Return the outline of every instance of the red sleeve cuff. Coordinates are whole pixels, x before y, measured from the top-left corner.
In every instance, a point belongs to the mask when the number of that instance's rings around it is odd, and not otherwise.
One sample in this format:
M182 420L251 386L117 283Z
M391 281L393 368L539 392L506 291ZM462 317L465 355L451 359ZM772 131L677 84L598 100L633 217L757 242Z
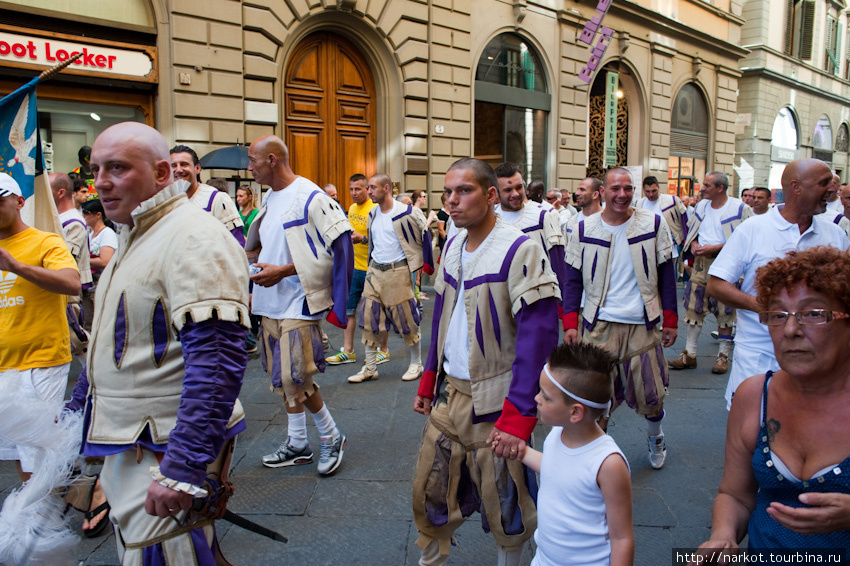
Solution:
M564 312L561 317L564 330L577 329L578 325L578 312Z
M429 370L424 372L420 379L419 387L417 393L417 395L433 400L435 395L434 391L436 383L436 372L432 370Z
M428 275L432 275L435 271L435 267L430 265L426 263L424 264L423 265L423 271Z
M662 328L671 328L678 329L678 317L677 312L668 310L663 310L663 317Z
M535 416L523 416L510 401L506 398L503 405L502 414L494 425L497 429L525 440L529 439L538 420Z
M327 317L326 315L326 320L333 325L339 328L345 329L348 321L347 316L345 322L340 322L333 310L329 310Z

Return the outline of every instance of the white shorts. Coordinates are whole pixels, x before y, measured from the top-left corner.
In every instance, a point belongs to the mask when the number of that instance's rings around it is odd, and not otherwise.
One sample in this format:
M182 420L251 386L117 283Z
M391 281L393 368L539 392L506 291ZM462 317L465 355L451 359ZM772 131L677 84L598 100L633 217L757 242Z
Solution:
M4 395L14 394L23 400L30 398L40 399L55 408L56 416L61 410L71 363L61 365L43 368L36 368L24 370L8 370L0 372L0 388ZM4 424L8 424L0 415L0 460L20 460L23 472L34 472L34 461L38 448L19 444L12 444L7 441L8 434L4 434ZM26 408L31 406L24 402L19 406Z

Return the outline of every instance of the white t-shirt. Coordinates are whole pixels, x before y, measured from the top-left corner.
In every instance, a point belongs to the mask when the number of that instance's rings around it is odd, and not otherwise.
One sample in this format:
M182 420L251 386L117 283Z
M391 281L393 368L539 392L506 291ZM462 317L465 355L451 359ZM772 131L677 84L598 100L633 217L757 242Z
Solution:
M611 550L607 520L607 508L597 481L598 472L604 460L613 454L619 454L628 465L627 460L611 436L604 435L579 448L568 448L561 439L562 427L555 426L544 440L537 511L537 529L533 537L538 547L531 566L609 566Z
M660 204L660 198L653 201L648 198L644 199L642 204L642 208L650 210L659 215L662 215L662 212Z
M500 204L496 204L494 208L495 212L500 216L501 216L503 220L509 224L513 224L520 220L525 211L524 207L518 211L511 211L503 210Z
M763 215L755 216L740 224L711 266L708 274L734 284L743 275L742 292L755 296L755 282L756 270L774 259L784 257L790 250L801 251L819 245L828 245L844 250L850 249L850 242L843 230L822 215L815 216L810 227L801 235L798 225L787 222L781 214L782 205L773 208ZM773 346L766 326L759 323L757 313L738 308L737 315L736 351L744 354L733 356L733 364L726 391L727 407L731 402L732 395L743 380L751 376L778 369Z
M281 218L294 204L301 183L306 180L299 176L293 183L281 190L267 192L265 202L266 212L259 229L262 246L257 263L267 263L273 265L286 265L294 262L288 246ZM306 296L297 274L285 278L272 287L253 286L252 313L278 320L289 319L316 320L322 318L321 313L315 315L303 314Z
M844 214L844 208L840 197L835 200L836 201L827 202L827 211L833 211L838 214Z
M624 223L618 226L609 225L603 219L602 224L605 229L613 235L613 242L611 250L610 271L608 288L604 303L599 307L598 319L607 321L628 324L641 324L645 322L645 306L640 294L626 233L633 220L633 215Z
M709 201L704 210L705 216L700 225L698 232L698 241L700 245L716 245L726 243L721 223L721 219L726 215L726 211L731 208L733 204L731 200L727 200L726 204L719 209L714 209Z
M89 247L90 251L93 256L99 256L101 248L105 247L109 247L114 250L118 250L118 239L116 233L106 225L96 236L93 236L91 231L89 231Z
M393 201L393 208L389 213L385 214L381 211L380 206L375 207L376 214L371 226L372 248L372 259L378 263L383 264L391 264L405 259L406 257L392 225L392 219L406 210L407 206L397 201Z
M456 301L447 331L443 353L444 357L443 368L446 373L455 378L467 381L471 379L469 369L470 344L468 319L465 307L465 290L463 278L463 269L469 260L474 257L483 244L479 245L475 252L467 252L466 247L466 240L453 243L463 245L461 257L461 273ZM455 360L454 364L449 360ZM490 238L489 234L485 241Z

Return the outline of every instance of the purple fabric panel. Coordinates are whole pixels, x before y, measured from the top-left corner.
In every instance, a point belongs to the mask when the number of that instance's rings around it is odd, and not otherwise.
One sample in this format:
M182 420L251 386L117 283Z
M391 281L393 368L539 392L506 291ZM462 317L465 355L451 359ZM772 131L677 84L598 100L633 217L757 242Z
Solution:
M378 302L372 301L371 306L371 310L369 323L373 334L379 334L381 330L380 327L380 320L381 306Z
M430 230L426 230L422 233L423 251L423 264L428 266L433 269L436 267L434 258L433 254L433 250L432 239Z
M653 371L652 361L651 357L652 353L648 351L640 354L641 377L644 389L644 396L647 406L655 406L658 402L658 393L655 386Z
M718 313L718 302L716 298L710 296L707 300L707 312L712 313ZM706 288L702 287L704 293Z
M210 212L211 212L214 202L215 199L218 193L218 191L214 191L204 209L205 211Z
M401 326L400 330L400 334L407 335L411 333L411 328L407 319L402 303L388 308L395 310L395 317L399 322ZM411 307L411 312L416 312L415 300L414 303Z
M517 333L516 346L516 354L512 367L513 376L507 398L523 416L536 416L536 403L533 399L539 390L539 377L549 355L556 346L559 338L557 311L557 300L553 297L538 300L528 305L523 301L521 309L516 314Z
M597 245L607 248L610 248L612 242L599 239L586 237L584 234L584 221L580 221L578 226L579 236L579 241Z
M312 239L309 234L308 232L306 235L307 242L310 249L316 259L318 259L318 255L316 247Z
M669 375L668 366L663 352L663 348L661 344L658 344L655 349L656 360L661 371L662 382L665 387L669 386Z
M641 247L642 257L643 266L645 273L645 277L649 278L649 273L648 260L645 247Z
M580 307L583 288L582 274L580 270L568 265L566 275L566 281L564 295L562 299L564 313L578 312Z
M457 499L459 508L463 517L469 517L472 513L482 510L481 501L478 491L472 479L467 465L465 463L460 466L460 476L457 489Z
M396 216L392 218L392 222L394 222L399 219L411 214L413 209L412 205L407 205L407 209L401 213Z
M736 214L732 216L721 221L721 225L733 222L737 220L741 219L745 205L744 203L741 203L738 208Z
M732 315L733 314L735 310L732 306L724 304L724 313L728 316Z
M290 355L290 368L291 378L294 383L298 385L303 385L307 375L301 369L306 367L306 362L303 351L303 340L300 330L288 331L288 339Z
M630 245L653 239L657 236L656 231L637 236L632 238L628 238L628 242ZM661 216L655 215L656 223L657 225L660 220Z
M245 246L245 239L243 226L237 226L231 230L231 233L243 249Z
M494 464L496 475L497 490L499 497L502 527L507 535L517 535L524 532L524 528L522 514L519 504L519 495L517 487L509 473L507 466L507 461L501 458L494 458Z
M663 310L667 310L673 312L677 312L676 285L676 260L671 258L658 266L658 278L659 292Z
M598 259L598 255L599 254L595 253L591 268L591 283L593 283L595 279L595 275L597 267Z
M636 395L634 386L633 375L631 369L631 360L626 360L625 362L619 365L625 385L625 401L630 408L634 408L636 405Z
M165 315L165 309L162 300L158 299L154 307L153 317L151 329L152 335L152 342L154 346L154 359L157 366L161 364L164 355L168 344L168 322Z
M119 302L116 315L116 320L114 330L114 340L115 348L114 357L116 366L120 366L121 361L123 357L127 330L126 325L125 299L126 301L125 293L122 293Z
M493 326L494 334L498 345L501 350L501 339L500 324L497 310L492 292L488 289L488 295L489 305L491 317L491 322Z
M688 310L690 304L689 300L691 293L691 287L693 283L689 278L688 281L685 282L683 292L683 309ZM662 304L663 306L663 299Z
M520 245L529 239L526 235L517 239L511 246L506 254L499 272L483 275L464 282L465 289L468 290L480 284L487 282L502 282L507 281L511 264Z
M415 323L417 326L421 324L422 316L422 311L419 306L414 299L409 299L408 303Z
M272 353L271 378L273 387L277 388L282 387L282 382L281 371L282 365L280 347L280 341L272 336L268 336L269 347Z
M562 301L566 291L567 269L567 265L565 259L565 252L564 247L560 245L556 245L551 248L549 252L549 258L551 267L557 278Z
M313 361L316 365L318 370L323 373L327 367L325 359L321 328L315 327L311 327L311 337Z
M72 218L62 223L62 228L64 228L71 224L75 222L80 224L84 229L88 230L88 228L86 224L82 221L77 218Z
M484 344L483 330L481 322L480 312L476 307L475 322L475 333L478 344L483 356L486 358L487 351L485 351Z
M356 310L356 323L359 328L364 329L365 327L365 299L361 297L358 303Z
M309 221L308 214L308 210L310 205L312 201L316 196L321 194L324 195L326 194L322 191L318 190L314 190L310 195L307 200L304 207L303 212L302 218L297 219L287 223L283 225L284 229L305 224Z
M259 346L261 365L263 371L268 372L268 363L265 345L265 333L264 328L261 321L258 326L257 339Z
M75 411L80 411L85 407L89 384L87 377L87 369L84 367L79 374L75 385L72 391L70 400L64 406L66 410Z
M622 371L619 365L615 366L616 370L616 375L614 379L614 397L618 405L623 403L625 399L625 393L624 389Z
M69 323L71 330L81 342L85 342L88 340L83 329L83 316L82 307L80 304L80 316L77 317L71 304L66 305L66 317ZM79 352L73 352L76 354Z
M526 265L523 265L523 275L526 276L527 276L527 272L528 270Z
M169 437L168 448L161 462L161 471L166 477L196 485L202 484L206 474L207 465L213 461L220 451L225 437L226 427L241 387L248 356L245 350L245 342L248 329L234 322L210 320L198 323L187 323L180 333L185 365L182 393L177 415L177 422Z
M434 526L438 527L444 525L448 522L448 508L447 501L448 497L451 447L451 440L441 433L435 443L435 459L432 465L426 493L425 507L427 520Z
M212 546L207 544L206 537L203 528L198 528L193 530L189 533L193 545L197 566L216 566L216 562L213 550L216 544L215 537ZM166 560L163 548L161 543L142 548L142 566L168 566L169 562Z
M704 286L698 285L694 293L695 303L692 308L698 314L705 312L705 293L706 289Z
M332 311L340 323L347 322L346 307L354 269L354 252L350 234L347 232L340 235L331 245L333 253L333 269L332 297L333 303Z
M400 223L401 230L406 242L410 243L410 239L409 237L404 223Z
M436 374L440 368L438 368L438 357L437 350L438 344L441 338L439 335L439 326L444 304L444 295L436 293L434 310L432 320L431 340L429 345L424 367L424 371L432 371Z
M326 248L326 244L317 229L316 233L317 239L319 243L322 248Z

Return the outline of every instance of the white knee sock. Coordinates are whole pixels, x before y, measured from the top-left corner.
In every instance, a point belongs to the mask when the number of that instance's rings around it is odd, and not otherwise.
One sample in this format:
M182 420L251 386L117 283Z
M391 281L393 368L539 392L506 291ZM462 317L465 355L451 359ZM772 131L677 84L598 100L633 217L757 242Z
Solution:
M450 555L441 555L439 552L439 542L433 539L426 548L421 550L421 556L419 562L419 566L444 566L448 561Z
M299 413L287 413L288 417L288 429L289 441L293 448L302 448L307 445L306 420L306 416L303 411Z
M410 354L410 365L422 365L421 354L421 339L415 344L408 347Z
M650 418L646 418L647 426L647 436L657 436L662 434L661 422L664 416L663 411L661 417L656 420L650 420Z
M377 373L377 348L367 345L365 347L365 365L366 371L370 374Z
M334 419L327 408L327 404L323 404L321 410L312 414L313 417L318 430L321 437L336 436L338 433Z
M693 324L689 324L688 327L686 348L685 349L689 355L694 356L696 355L697 343L698 338L700 334L702 326Z
M731 356L733 341L726 339L721 339L719 342L719 353L727 356L727 358Z
M523 551L523 547L521 547L517 550L509 551L504 547L498 546L498 566L519 566Z

